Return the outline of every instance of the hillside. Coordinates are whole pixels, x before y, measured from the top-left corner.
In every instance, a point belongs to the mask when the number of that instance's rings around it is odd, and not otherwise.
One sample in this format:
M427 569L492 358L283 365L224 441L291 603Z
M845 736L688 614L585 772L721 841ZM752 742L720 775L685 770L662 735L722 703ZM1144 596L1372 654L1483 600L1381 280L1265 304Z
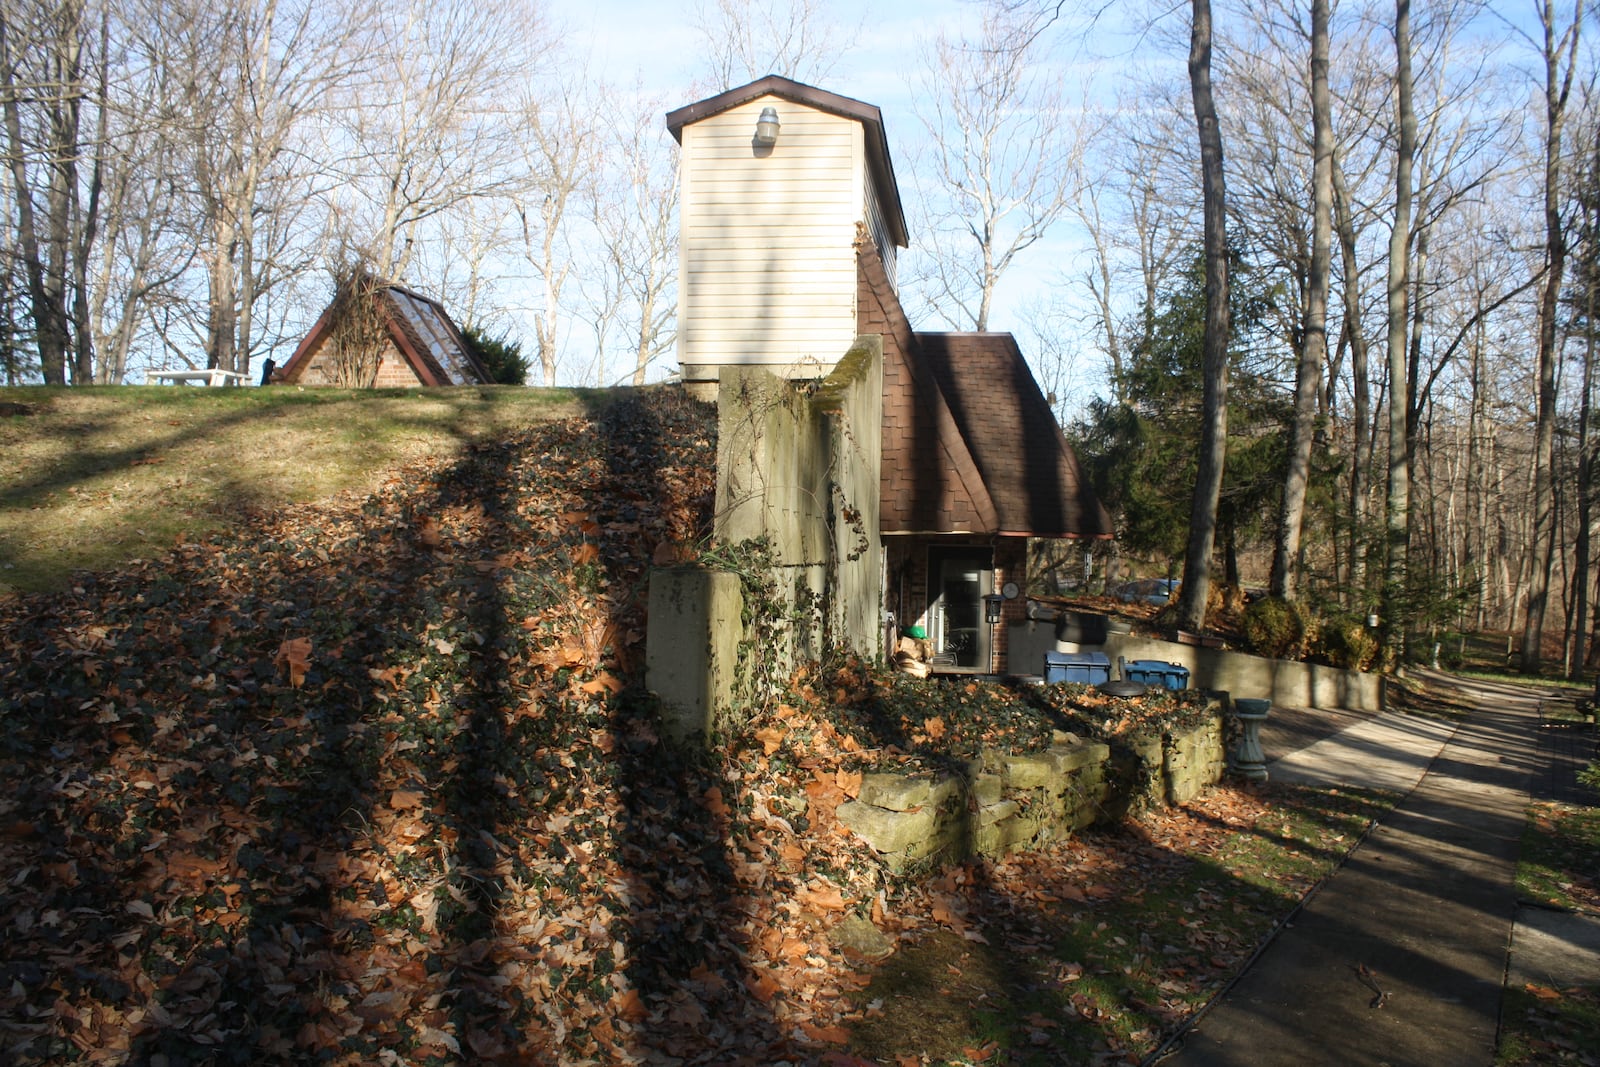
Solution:
M547 1054L572 1041L574 999L597 1015L616 997L662 984L607 947L614 926L645 921L650 902L674 901L684 878L711 878L700 839L655 840L668 815L703 798L704 790L681 795L640 717L608 700L638 660L643 575L656 542L694 539L706 524L714 446L705 409L660 392L623 401L600 413L468 446L462 461L392 477L371 497L255 513L237 529L114 573L85 576L65 595L10 599L0 620L0 655L9 691L0 712L0 761L10 792L0 803L8 973L0 997L6 1034L49 1033L16 1062L59 1062L71 1043L112 1056L134 1051L237 1062L300 1062L314 1048L370 1063L380 1047L468 1052L481 1061L537 1032ZM660 930L678 951L681 931Z
M465 445L459 459L391 471L371 494L242 513L231 527L111 571L80 575L62 592L0 598L0 945L0 1051L7 1063L332 1064L981 1063L1007 1048L1008 1063L1135 1061L1223 982L1382 806L1358 795L1267 798L1222 788L1201 803L1000 862L892 877L833 815L872 765L939 767L988 747L1036 745L1064 720L997 687L875 675L850 665L793 679L789 693L713 753L691 759L661 743L641 678L647 569L660 548L698 544L710 523L715 445L712 411L666 389L617 396L585 413ZM1176 702L1112 702L1080 687L1054 686L1042 697L1080 729L1112 735Z

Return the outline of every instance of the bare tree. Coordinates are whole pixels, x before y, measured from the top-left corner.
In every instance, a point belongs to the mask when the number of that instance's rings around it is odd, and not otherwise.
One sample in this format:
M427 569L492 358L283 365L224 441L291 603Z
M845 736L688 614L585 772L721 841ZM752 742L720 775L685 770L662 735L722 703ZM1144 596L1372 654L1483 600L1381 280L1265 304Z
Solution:
M550 42L532 5L521 0L499 0L484 5L406 3L382 7L375 16L379 39L371 44L372 74L361 81L324 151L337 159L349 182L333 196L333 225L340 245L361 249L381 278L394 279L407 273L419 242L434 239L427 227L434 219L472 201L512 194L527 178L518 165L527 108L520 106L537 79Z
M21 256L40 369L46 384L66 385L71 338L70 290L75 254L83 251L73 236L79 213L78 167L82 154L80 120L86 89L84 78L86 16L82 0L31 1L0 7L0 103L16 228L16 252Z
M1199 200L1184 193L1194 165L1192 154L1181 150L1190 143L1177 126L1189 104L1168 98L1154 85L1143 88L1137 103L1133 95L1115 107L1116 116L1090 146L1084 180L1072 202L1071 214L1088 235L1092 251L1090 262L1074 281L1088 293L1094 309L1093 331L1107 356L1111 389L1118 400L1123 399L1124 359L1128 344L1150 346L1159 296L1179 268L1198 218Z
M551 101L526 101L525 168L531 179L513 202L522 237L522 254L540 284L534 321L537 354L544 385L555 385L561 352L564 288L578 261L572 245L573 213L584 204L585 190L594 177L601 134L594 122L595 112L577 85L561 88Z
M89 317L95 340L96 357L95 380L101 384L122 384L128 372L131 356L153 302L167 298L168 288L194 265L196 250L194 241L185 239L192 216L184 207L175 176L183 169L176 142L159 126L120 118L109 139L115 150L107 153L101 212L105 222L103 239L98 242L90 285ZM135 87L137 95L119 103L118 111L136 116L150 113L158 104L147 93L154 88L147 83Z
M610 174L590 184L590 215L598 235L603 261L600 268L621 339L627 346L629 368L624 376L635 386L644 385L649 367L675 345L675 289L678 269L677 234L678 182L668 141L660 122L661 103L635 95L634 122L616 124L605 155L615 162ZM617 113L626 115L626 104L617 100Z
M1043 238L1071 208L1081 182L1082 135L1065 105L1060 78L1043 63L1046 39L1040 29L1055 17L1017 8L1001 0L984 0L980 32L974 39L937 38L928 55L924 81L929 110L921 116L929 138L929 185L922 191L927 246L922 279L929 311L959 328L987 330L996 287L1019 256Z
M1394 30L1396 55L1395 82L1398 138L1394 170L1394 217L1388 253L1387 354L1389 373L1388 424L1388 474L1385 516L1385 550L1383 630L1386 645L1397 658L1403 654L1406 636L1410 489L1408 423L1409 407L1407 365L1407 311L1410 281L1410 241L1413 194L1412 175L1416 152L1417 124L1413 101L1412 52L1410 29L1410 0L1397 0Z
M1577 499L1577 532L1574 542L1574 572L1573 651L1568 676L1576 681L1585 668L1592 649L1589 642L1593 499L1596 460L1592 424L1596 361L1596 315L1600 310L1600 211L1600 132L1589 126L1586 165L1578 169L1579 200L1582 217L1576 263L1579 286L1575 301L1583 335L1578 416L1577 477L1574 492Z
M431 239L414 246L411 273L424 279L429 291L447 305L462 326L503 334L509 325L507 304L516 299L516 287L523 279L507 268L518 256L520 238L506 198L471 199L439 217Z
M1538 671L1551 574L1552 543L1556 533L1553 504L1556 404L1557 320L1566 255L1566 224L1562 214L1565 191L1562 184L1563 153L1562 143L1583 15L1583 0L1573 0L1570 19L1564 28L1556 26L1556 0L1540 0L1539 9L1542 38L1539 51L1543 62L1544 144L1543 160L1544 282L1538 312L1538 383L1535 439L1533 520L1527 612L1523 629L1520 667L1525 674Z
M1327 314L1330 283L1333 182L1332 106L1329 79L1329 0L1311 0L1310 73L1313 140L1312 205L1312 242L1304 317L1296 371L1294 417L1289 446L1289 460L1271 574L1271 591L1277 596L1292 600L1296 592L1296 572L1322 372L1327 356Z
M831 19L823 0L705 0L696 9L696 26L705 45L704 53L714 91L724 90L774 73L798 81L815 83L827 78L845 55L856 35Z
M181 162L178 198L192 212L192 240L205 275L205 307L199 328L206 366L245 372L262 335L255 316L274 288L309 269L310 255L292 253L289 244L309 245L314 235L284 218L316 194L302 150L306 125L333 101L355 67L350 57L350 37L363 23L358 10L332 11L321 3L258 0L216 8L199 0L144 0L128 17L135 59L160 86L159 123ZM192 363L194 357L167 334L175 358ZM295 272L280 269L292 259Z
M1192 630L1203 629L1210 588L1210 568L1215 539L1227 433L1228 350L1230 341L1229 270L1222 138L1211 82L1212 18L1209 0L1192 0L1191 42L1188 66L1200 150L1203 199L1205 267L1204 384L1197 472L1179 606L1180 623Z

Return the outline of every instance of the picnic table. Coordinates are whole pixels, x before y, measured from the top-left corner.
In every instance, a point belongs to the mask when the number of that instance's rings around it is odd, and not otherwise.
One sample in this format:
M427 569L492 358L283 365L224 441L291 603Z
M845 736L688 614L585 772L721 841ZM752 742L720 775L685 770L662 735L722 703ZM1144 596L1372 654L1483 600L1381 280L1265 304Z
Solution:
M153 372L153 377L159 382L170 384L180 384L197 381L209 386L235 386L242 383L246 376L240 372L218 369L206 369L202 370L164 371Z

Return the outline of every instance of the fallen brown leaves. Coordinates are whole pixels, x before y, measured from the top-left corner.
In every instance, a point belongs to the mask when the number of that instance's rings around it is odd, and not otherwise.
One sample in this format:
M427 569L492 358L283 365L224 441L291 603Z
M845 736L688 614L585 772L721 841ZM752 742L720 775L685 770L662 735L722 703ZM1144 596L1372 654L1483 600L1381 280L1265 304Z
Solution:
M0 601L0 779L0 1047L7 1062L385 1063L858 1063L842 1046L875 1009L861 995L882 952L935 930L1020 952L1044 943L1041 913L1138 893L1140 850L1084 838L1047 853L950 871L926 884L892 879L835 818L869 762L919 759L935 747L1037 744L1051 732L985 686L953 687L929 708L926 694L857 672L796 680L795 693L712 756L688 759L662 743L640 689L647 566L703 538L709 519L714 446L709 411L666 391L473 450L457 467L411 470L372 497L254 518L233 537L189 545L118 575L86 576L69 595ZM1152 856L1168 844L1196 848L1257 816L1245 797L1206 816L1161 815L1143 824ZM1226 958L1239 950L1198 927L1193 952ZM873 941L864 949L834 935L847 923ZM963 1054L977 1062L995 1050L977 1040ZM1084 971L1061 968L1055 980L1074 985Z

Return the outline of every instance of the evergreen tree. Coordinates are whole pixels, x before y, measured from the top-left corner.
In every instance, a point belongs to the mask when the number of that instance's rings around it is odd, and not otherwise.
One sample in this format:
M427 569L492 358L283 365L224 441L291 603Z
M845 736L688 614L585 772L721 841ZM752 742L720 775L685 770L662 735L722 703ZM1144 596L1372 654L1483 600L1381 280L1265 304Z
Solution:
M1168 558L1175 569L1185 550L1192 492L1197 472L1196 443L1202 411L1205 297L1203 257L1196 255L1173 289L1161 295L1148 317L1149 326L1134 342L1115 390L1125 401L1097 400L1069 433L1097 493L1114 516L1120 545L1134 553ZM1269 538L1281 488L1291 398L1267 374L1272 339L1266 330L1277 294L1235 255L1231 268L1233 340L1230 350L1230 413L1225 472L1218 512L1218 547L1223 552L1226 583L1238 584L1237 553L1240 547Z
M527 357L522 354L520 342L513 342L507 337L493 338L479 328L466 326L462 331L463 338L473 354L488 373L491 384L524 385L531 365Z

